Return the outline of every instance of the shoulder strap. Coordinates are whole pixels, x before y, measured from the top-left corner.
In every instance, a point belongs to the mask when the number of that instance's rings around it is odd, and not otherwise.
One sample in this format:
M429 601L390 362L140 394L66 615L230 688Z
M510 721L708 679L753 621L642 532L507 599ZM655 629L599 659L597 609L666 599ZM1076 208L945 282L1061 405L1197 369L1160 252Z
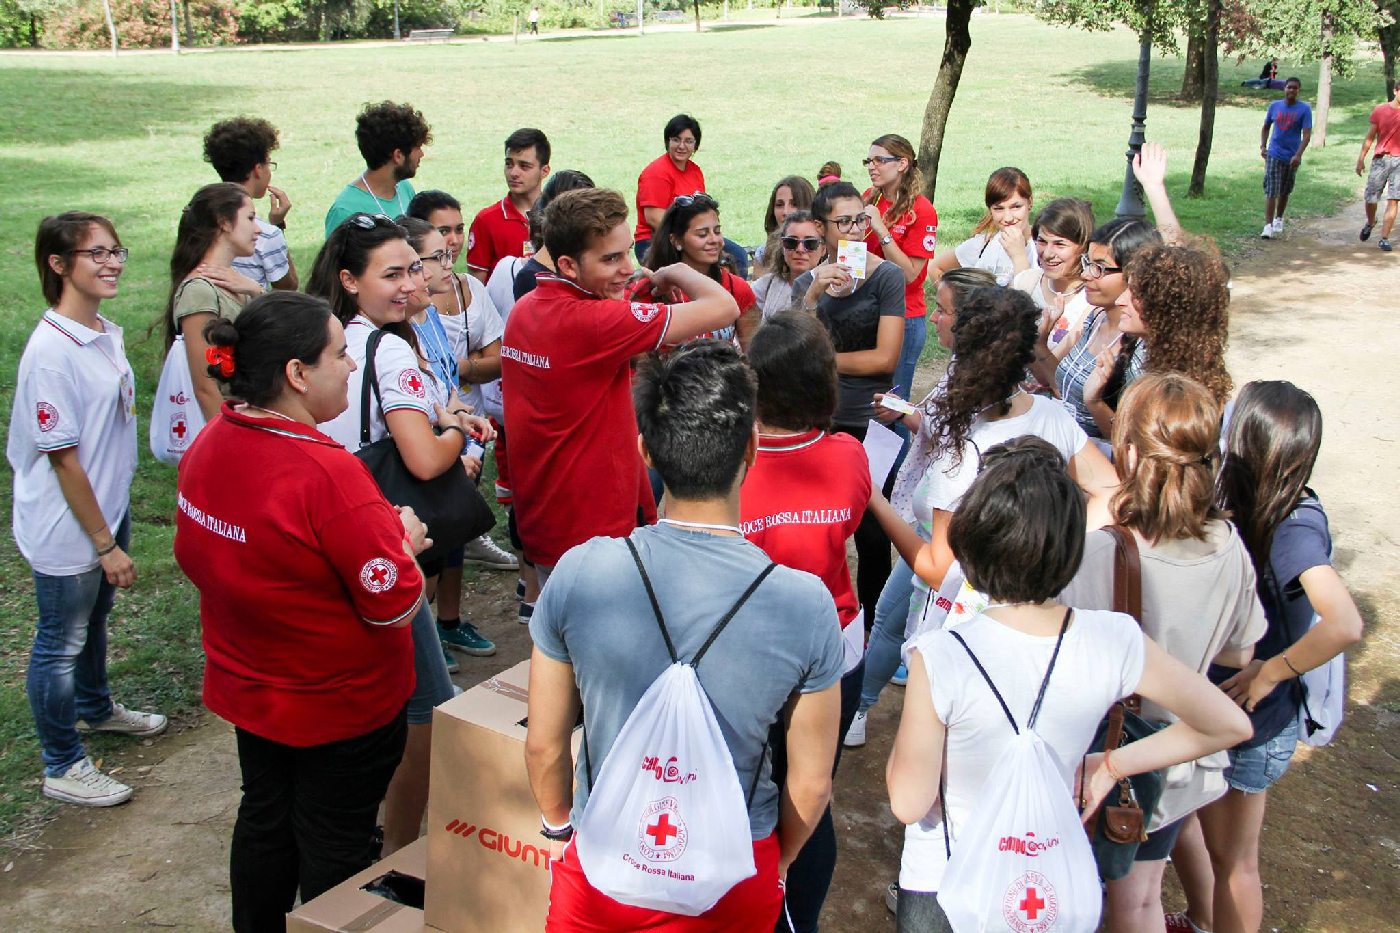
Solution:
M1028 719L1027 728L1032 729L1038 717L1051 675L1055 666L1073 610L1067 608L1054 649ZM950 629L950 634L956 639L966 652L993 693L1016 734L1020 735L1020 730L1008 706L986 670L959 632Z
M751 596L776 567L776 563L771 562L758 575L717 625L689 663L693 667L697 666L700 661L720 634Z
M665 625L663 614L661 609L652 584L634 542L629 537L624 539L639 572L672 663L677 663L679 659L675 650L673 642Z
M1113 539L1115 548L1113 578L1113 610L1131 615L1141 628L1142 623L1141 568L1139 550L1136 537L1130 529L1121 525L1110 525L1103 528ZM1126 708L1136 714L1141 711L1141 698L1136 694L1132 694L1121 701Z
M957 631L949 630L951 634L964 649L993 693L1016 734L1020 735L1020 729L1002 696L996 687L990 676L964 639Z
M371 443L371 433L370 429L371 419L370 400L372 391L375 398L381 398L375 362L377 348L385 333L380 328L374 327L367 341L364 365L366 371L362 379L361 406L361 429L360 434L361 446L366 446Z

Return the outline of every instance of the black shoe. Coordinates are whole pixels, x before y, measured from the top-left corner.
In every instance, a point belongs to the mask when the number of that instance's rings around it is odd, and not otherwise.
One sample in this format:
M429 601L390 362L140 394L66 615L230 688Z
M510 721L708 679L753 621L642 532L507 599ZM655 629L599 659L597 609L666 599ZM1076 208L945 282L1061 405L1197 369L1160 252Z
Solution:
M1364 242L1369 240L1373 228L1373 224L1367 222L1361 229L1359 236L1360 241Z

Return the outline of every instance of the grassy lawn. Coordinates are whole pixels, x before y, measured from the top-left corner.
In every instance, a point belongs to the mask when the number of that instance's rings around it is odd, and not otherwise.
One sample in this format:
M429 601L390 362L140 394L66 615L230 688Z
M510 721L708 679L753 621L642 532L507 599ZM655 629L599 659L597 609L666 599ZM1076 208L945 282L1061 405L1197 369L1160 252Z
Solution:
M638 170L661 151L660 128L679 109L696 114L705 128L698 159L722 208L727 233L742 242L759 242L768 187L784 173L812 174L825 159L836 158L857 178L869 139L893 130L915 139L943 39L940 19L853 20L786 27L715 27L708 31L447 46L121 56L0 56L0 98L9 101L0 130L0 202L7 208L0 234L0 410L8 416L18 358L42 307L32 260L33 231L43 215L77 207L112 216L131 254L119 297L105 311L125 327L138 379L142 460L133 494L138 585L120 598L112 620L111 676L117 696L130 705L186 716L198 709L201 666L195 595L171 558L174 472L145 453L146 422L159 368L159 340L142 337L165 301L168 259L178 211L196 187L215 178L201 158L201 135L214 120L245 113L269 117L282 130L276 182L293 198L288 235L303 279L320 242L324 211L338 190L363 168L353 144L353 116L365 100L410 100L424 111L437 132L414 184L450 190L473 209L501 197L500 140L521 124L543 127L552 137L555 169L576 168L632 197ZM1121 184L1136 53L1134 36L1055 30L1019 16L975 18L973 49L953 113L937 191L944 249L963 239L981 213L984 178L999 165L1017 164L1031 176L1040 201L1071 194L1092 199L1100 219L1111 215ZM1172 152L1171 185L1184 226L1234 252L1258 233L1262 211L1257 137L1267 94L1237 88L1258 66L1225 62L1207 200L1184 200L1199 112L1169 99L1181 84L1179 60L1154 60L1148 135ZM38 792L39 758L23 684L34 614L30 571L13 546L0 547L0 837L44 812ZM1353 160L1381 79L1375 63L1334 90L1331 146L1310 151L1292 204L1294 216L1329 212L1357 189ZM128 743L98 740L94 756L125 762ZM1301 74L1311 100L1316 68L1283 68ZM8 510L9 476L0 483Z

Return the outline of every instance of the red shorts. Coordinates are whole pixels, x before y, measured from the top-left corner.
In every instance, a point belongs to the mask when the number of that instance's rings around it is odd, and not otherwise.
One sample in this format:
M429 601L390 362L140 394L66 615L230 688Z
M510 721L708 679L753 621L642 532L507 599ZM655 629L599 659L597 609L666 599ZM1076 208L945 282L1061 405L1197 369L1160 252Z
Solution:
M552 882L545 933L607 933L611 931L645 931L659 933L699 933L709 931L772 933L782 908L783 892L778 876L779 844L775 833L753 844L756 874L735 886L712 908L701 916L692 917L624 905L597 891L587 880L579 864L574 845L567 846L562 861L551 862Z

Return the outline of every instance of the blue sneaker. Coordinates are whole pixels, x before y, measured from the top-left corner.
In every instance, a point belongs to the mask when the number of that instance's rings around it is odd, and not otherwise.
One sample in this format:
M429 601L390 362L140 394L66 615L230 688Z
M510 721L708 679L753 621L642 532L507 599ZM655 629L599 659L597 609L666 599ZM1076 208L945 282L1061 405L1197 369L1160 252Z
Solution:
M497 649L493 642L481 635L470 622L462 621L455 628L445 629L439 626L439 635L444 648L474 656L482 657L494 655Z
M905 686L907 683L908 675L906 665L901 662L891 679L891 683L898 686Z
M446 668L448 673L451 674L460 671L460 664L444 644L442 650Z

